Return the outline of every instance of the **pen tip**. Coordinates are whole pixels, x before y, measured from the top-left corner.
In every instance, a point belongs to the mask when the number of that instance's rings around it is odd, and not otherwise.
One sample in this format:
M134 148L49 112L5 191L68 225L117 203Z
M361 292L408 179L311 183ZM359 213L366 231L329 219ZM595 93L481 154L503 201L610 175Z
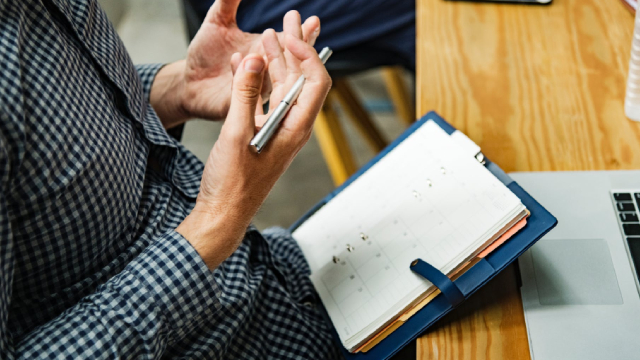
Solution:
M258 154L260 153L262 149L259 145L252 142L252 143L249 145L253 147Z

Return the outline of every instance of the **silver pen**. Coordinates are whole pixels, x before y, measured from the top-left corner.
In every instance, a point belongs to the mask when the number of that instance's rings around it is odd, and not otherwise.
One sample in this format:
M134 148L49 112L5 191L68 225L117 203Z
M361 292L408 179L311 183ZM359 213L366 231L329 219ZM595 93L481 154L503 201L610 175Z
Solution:
M250 146L254 146L259 154L275 132L279 124L284 118L297 99L302 90L305 80L304 75L301 75L295 83L291 90L286 95L268 119L260 130L253 138L250 143ZM325 47L319 54L319 57L324 65L331 55L332 51L329 47Z

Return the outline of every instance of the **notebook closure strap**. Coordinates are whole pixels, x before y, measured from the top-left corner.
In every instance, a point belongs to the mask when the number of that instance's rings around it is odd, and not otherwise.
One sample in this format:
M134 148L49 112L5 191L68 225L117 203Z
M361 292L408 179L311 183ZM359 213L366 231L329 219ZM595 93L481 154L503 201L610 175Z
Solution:
M416 259L411 264L410 269L414 272L431 282L438 288L453 307L457 306L464 301L464 296L455 283L450 280L447 276L428 263L420 259Z

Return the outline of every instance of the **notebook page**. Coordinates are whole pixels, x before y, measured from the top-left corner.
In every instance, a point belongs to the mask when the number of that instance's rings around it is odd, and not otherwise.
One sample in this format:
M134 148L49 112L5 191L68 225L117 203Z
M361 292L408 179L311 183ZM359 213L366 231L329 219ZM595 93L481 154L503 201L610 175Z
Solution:
M436 123L428 121L298 228L293 234L299 243L311 267L313 282L345 347L349 348L369 335L365 330L381 325L428 288L431 284L409 271L410 262L419 257L446 273L454 268L501 227L523 209L519 199L477 161L462 150Z

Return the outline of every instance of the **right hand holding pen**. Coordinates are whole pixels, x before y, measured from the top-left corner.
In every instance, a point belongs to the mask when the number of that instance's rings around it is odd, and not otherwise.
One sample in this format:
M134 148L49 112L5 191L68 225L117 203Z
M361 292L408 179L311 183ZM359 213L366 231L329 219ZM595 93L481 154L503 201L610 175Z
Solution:
M268 69L273 85L273 90L270 98L271 112L302 73L306 78L306 82L297 102L291 109L267 147L259 154L249 144L256 131L266 120L269 114L262 114L259 104L263 78L267 65L262 57L256 54L249 54L243 59L238 59L239 54L234 54L232 61L235 71L230 109L220 135L211 152L205 167L196 204L192 212L176 230L190 242L212 270L233 253L243 238L246 228L276 182L284 172L298 152L310 138L314 122L331 86L331 79L313 47L302 40L299 15L294 11L285 17L284 27L286 48L283 53L274 30L267 30L263 35L263 42L269 63Z

